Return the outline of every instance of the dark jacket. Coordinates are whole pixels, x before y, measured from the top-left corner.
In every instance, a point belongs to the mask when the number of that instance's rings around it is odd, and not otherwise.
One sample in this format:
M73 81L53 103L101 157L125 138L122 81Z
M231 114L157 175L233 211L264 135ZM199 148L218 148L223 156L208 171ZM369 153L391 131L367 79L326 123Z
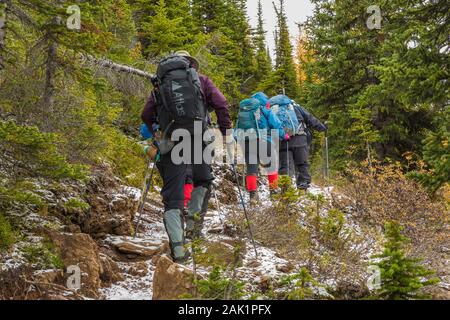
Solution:
M295 110L297 117L300 122L304 122L306 124L307 128L317 130L315 131L323 132L327 131L327 127L320 121L306 110L300 106L298 105L293 105L295 106Z
M219 128L224 136L227 130L232 128L232 124L230 116L228 103L225 97L207 76L203 75L199 75L204 101L208 110L214 110L217 116ZM147 102L141 116L144 123L152 130L153 124L157 122L157 111L154 94L152 92Z
M313 136L312 135L311 129L318 131L323 132L328 130L326 126L315 117L306 110L297 104L294 104L296 114L299 121L304 123L307 127L306 134L308 135L298 135L293 137L287 142L281 142L280 150L285 150L289 145L289 148L308 147L306 146L311 145Z

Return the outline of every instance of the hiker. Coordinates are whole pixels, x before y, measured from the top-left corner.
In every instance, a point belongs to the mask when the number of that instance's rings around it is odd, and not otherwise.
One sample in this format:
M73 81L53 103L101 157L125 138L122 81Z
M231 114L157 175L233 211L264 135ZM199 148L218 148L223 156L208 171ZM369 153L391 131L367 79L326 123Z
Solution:
M193 190L193 186L192 167L188 166L187 170L185 183L184 186L184 207L186 210L188 204L191 199L192 192ZM146 124L142 124L140 132L141 132L141 136L146 140L153 140L154 137L152 133L148 128ZM153 124L153 131L158 131L159 129L159 125L155 124ZM148 155L153 158L155 158L154 154L151 154L154 152L148 152Z
M327 126L321 122L307 111L288 97L284 95L279 95L270 99L271 108L278 117L282 123L282 126L291 139L281 142L279 157L280 162L279 175L287 176L291 177L292 169L290 168L295 167L296 183L298 189L305 191L309 188L312 180L309 170L309 149L312 139L311 129L323 132L328 130Z
M260 163L269 170L268 174L269 188L272 195L277 193L278 189L278 163L270 161L266 163L262 163L262 152L266 152L265 156L269 159L276 155L274 142L270 132L277 129L279 137L283 140L289 139L289 137L282 128L282 124L270 108L268 97L262 92L258 92L249 99L243 100L240 104L240 109L236 125L235 135L244 153L247 172L246 175L246 187L250 197L250 204L255 205L258 200L258 176Z
M205 162L202 156L200 164L195 163L192 158L190 163L174 164L172 157L172 150L179 142L172 141L172 135L176 129L184 129L189 131L191 142L191 154L194 158L195 140L199 139L203 142L202 136L194 136L194 123L201 120L203 131L208 130L207 125L210 111L215 111L221 133L225 136L228 129L232 128L227 100L224 96L208 77L198 73L200 63L186 51L180 51L160 61L157 72L157 85L150 96L142 114L142 119L151 131L154 123L158 122L162 126L158 137L161 156L157 165L162 177L163 185L161 192L164 205L164 223L169 237L172 256L175 262L184 263L189 259L190 253L185 247L186 238L193 239L200 237L204 218L211 193L213 177L211 164ZM185 199L184 188L189 167L192 168L193 191L187 209L186 224L184 227L184 218L183 211ZM202 152L205 148L207 143L202 143Z

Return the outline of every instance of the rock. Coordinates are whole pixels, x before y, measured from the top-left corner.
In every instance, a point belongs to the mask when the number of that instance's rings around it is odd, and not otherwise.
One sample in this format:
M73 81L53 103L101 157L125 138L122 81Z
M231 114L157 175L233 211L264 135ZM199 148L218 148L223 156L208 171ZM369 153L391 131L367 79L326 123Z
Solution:
M293 271L295 267L291 262L286 263L288 264L282 265L277 265L276 268L277 271L285 273L289 273Z
M226 268L227 267L234 264L239 267L242 266L244 256L245 252L245 243L243 242L228 240L230 241L211 242L204 244L204 252L199 254L198 255L197 261L199 265L208 266L216 265L221 266Z
M272 287L272 278L268 276L262 276L259 282L259 286L258 284L259 290L263 293L265 293L269 291Z
M120 186L117 182L108 175L104 173L97 173L91 180L87 188L86 194L89 195L87 201L90 206L90 210L85 214L80 216L78 223L80 225L82 232L87 233L96 238L102 238L108 234L123 236L131 235L133 230L133 226L132 222L138 207L139 202L139 198L136 193L131 192L129 188Z
M118 265L118 264L109 257L103 254L100 254L100 259L102 270L100 277L104 286L108 286L114 283L119 282L124 280L124 278Z
M158 261L154 275L153 282L153 300L177 300L184 296L193 296L194 294L193 278L194 279L193 271L185 267L175 263L167 256L163 255Z
M64 277L63 271L61 270L38 270L40 271L36 271L33 275L33 281L40 283L62 283L62 281Z
M208 233L213 234L222 234L224 231L224 227L221 225L213 225L208 231Z
M166 250L165 248L166 246L163 241L152 241L154 242L139 240L141 239L122 238L112 240L112 244L118 252L126 255L139 256L147 258L151 258L156 255L160 254Z
M256 260L251 260L247 263L247 267L250 268L256 268L261 266L261 263Z
M334 291L332 294L336 299L345 300L358 300L368 296L370 293L368 289L366 288L365 284L353 283L346 280L342 280L338 282Z
M144 262L138 262L130 267L128 271L129 274L133 276L139 277L143 277L147 275L148 273L148 267L146 263Z
M81 287L79 293L85 296L93 298L98 298L101 284L100 276L102 272L102 266L97 245L89 235L80 233L80 234L59 233L52 230L48 231L48 235L61 254L61 258L63 261L66 268L70 266L78 266L81 270Z

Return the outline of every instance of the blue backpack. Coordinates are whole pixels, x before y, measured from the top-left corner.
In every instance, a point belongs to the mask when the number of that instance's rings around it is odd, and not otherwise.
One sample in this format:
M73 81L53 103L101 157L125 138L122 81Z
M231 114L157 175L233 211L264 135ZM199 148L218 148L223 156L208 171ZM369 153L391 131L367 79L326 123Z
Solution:
M259 131L259 122L262 116L260 108L260 102L256 99L253 98L244 100L240 104L240 109L237 121L237 129L244 130L244 131L253 130Z
M286 133L292 136L297 134L301 127L301 125L297 117L294 106L291 100L287 96L283 95L279 95L274 97L269 100L271 108L274 113L278 117L282 124L282 126Z

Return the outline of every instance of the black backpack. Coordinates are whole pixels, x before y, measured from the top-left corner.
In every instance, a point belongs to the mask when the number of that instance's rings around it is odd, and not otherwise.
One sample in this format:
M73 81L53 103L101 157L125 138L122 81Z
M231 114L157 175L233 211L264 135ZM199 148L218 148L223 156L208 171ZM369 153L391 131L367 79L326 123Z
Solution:
M173 55L165 58L160 62L157 71L159 100L161 100L157 107L157 111L161 128L163 132L169 133L176 129L182 128L188 130L193 133L195 120L205 123L207 118L207 113L203 99L200 79L196 70L190 67L189 61L185 58L180 56Z

